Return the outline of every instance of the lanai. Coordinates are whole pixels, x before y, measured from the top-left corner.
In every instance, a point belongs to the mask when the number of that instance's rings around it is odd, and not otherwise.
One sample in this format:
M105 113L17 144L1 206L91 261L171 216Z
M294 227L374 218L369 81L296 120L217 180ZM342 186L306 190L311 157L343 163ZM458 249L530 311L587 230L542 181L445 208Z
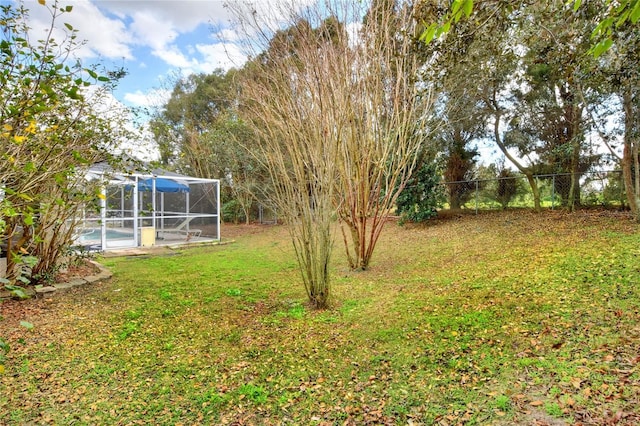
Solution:
M220 219L219 180L197 178L178 174L159 169L148 172L115 173L104 163L95 164L89 171L87 179L100 179L103 183L98 211L92 212L86 211L79 228L77 244L91 250L106 250L119 248L220 240Z

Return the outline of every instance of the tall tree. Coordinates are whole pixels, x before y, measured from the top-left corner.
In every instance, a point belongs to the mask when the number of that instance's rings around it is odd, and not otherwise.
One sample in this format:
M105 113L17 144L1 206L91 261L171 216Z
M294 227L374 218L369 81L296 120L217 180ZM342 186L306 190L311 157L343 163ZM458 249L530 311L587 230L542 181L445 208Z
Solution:
M432 127L437 129L434 135L444 163L444 177L446 181L462 181L468 178L475 164L478 153L474 143L487 135L485 111L480 96L483 79L473 77L481 72L478 68L479 64L476 60L477 53L473 53L476 27L473 23L463 21L452 30L446 42L442 41L419 45L417 53L423 62L421 78L434 84L437 88L438 97L434 112ZM427 22L442 19L449 9L439 2L425 2L420 4L419 13L422 21ZM458 195L450 188L450 204L459 207Z
M526 176L533 190L537 209L540 205L535 173L566 173L566 179L556 179L557 191L570 209L580 204L580 178L599 158L586 135L590 129L584 113L588 105L601 102L603 98L598 96L598 82L590 76L596 62L587 53L591 45L590 36L595 25L596 4L583 7L578 14L565 2L559 1L541 3L529 2L515 2L507 0L479 3L474 6L473 19L457 22L442 39L435 40L460 56L465 71L462 75L482 75L482 99L486 106L487 118L492 122L495 142L507 158Z
M485 132L492 136L496 145L502 152L526 177L532 189L536 211L540 209L540 198L533 165L526 158L520 159L504 139L505 125L513 119L515 100L511 92L513 83L518 77L522 46L518 44L516 36L517 20L528 3L499 0L475 4L472 0L456 0L452 5L438 2L424 2L421 6L421 15L424 22L433 23L424 30L422 40L430 42L422 49L427 72L444 87L446 93L440 115L447 117L450 124L449 129L457 129L459 144L449 144L459 152L451 161L450 176L459 181L472 167L474 150L466 147L470 141L485 136ZM473 10L473 19L461 19L469 16ZM459 204L453 197L454 205Z
M233 203L239 205L247 221L251 218L250 211L255 199L259 196L257 192L264 183L263 174L243 146L250 144L251 132L237 115L238 92L235 69L225 72L219 69L210 74L196 74L178 80L168 101L158 112L151 122L151 127L160 151L163 164L178 171L202 178L219 178L223 184L221 190L221 203Z
M486 128L482 107L477 98L477 93L472 85L464 86L459 84L459 72L465 69L461 67L451 67L448 71L449 77L440 80L448 86L441 91L441 98L444 105L434 119L439 121L437 133L435 139L442 156L444 181L449 182L447 185L450 209L459 209L467 200L471 191L475 190L475 185L471 185L468 181L472 180L477 159L479 153L474 144L481 138L485 136Z
M519 107L517 120L512 121L513 130L526 134L529 144L519 146L519 148L536 154L540 172L566 174L555 179L556 190L567 207L572 208L580 205L580 178L598 159L585 136L589 129L585 114L586 102L598 102L600 98L592 99L594 92L594 81L588 77L594 61L587 53L590 47L590 36L593 26L592 20L593 8L585 8L577 15L563 2L558 1L528 6L526 15L533 19L522 19L519 23L522 42L527 50L521 57L523 72L520 87L514 90ZM542 31L530 22L541 22L543 27Z
M331 231L338 150L338 146L332 135L338 125L331 122L336 118L318 104L317 99L326 99L327 81L335 64L331 61L319 61L316 57L333 55L333 42L318 30L313 30L309 21L295 14L293 10L285 10L292 22L288 29L277 31L270 40L262 40L267 49L246 67L242 86L243 102L240 110L252 125L258 137L257 156L269 172L273 187L272 200L281 216L289 226L289 230L309 301L316 308L326 308L330 298L330 280L328 267L332 248L332 235Z
M611 30L608 37L614 45L607 47L606 53L600 57L599 68L592 70L598 72L601 76L605 93L612 95L607 103L619 106L617 113L622 117L621 123L623 148L622 157L618 159L622 168L627 200L633 214L638 222L640 222L640 78L640 28L629 21L616 26L615 31ZM601 127L604 140L615 140L617 136L614 131L608 130L606 124L602 122ZM634 11L640 10L640 2L636 2ZM601 17L601 22L609 18ZM600 13L612 13L606 11Z
M360 34L360 40L351 51L353 56L348 58L349 62L340 68L344 74L335 78L348 80L346 104L336 103L333 107L345 113L349 120L341 142L338 194L343 195L338 204L338 213L343 225L342 232L351 269L367 269L386 219L410 176L421 149L431 136L427 123L432 111L433 99L429 85L418 84L417 77L421 65L415 50L418 28L413 4L388 0L372 1Z

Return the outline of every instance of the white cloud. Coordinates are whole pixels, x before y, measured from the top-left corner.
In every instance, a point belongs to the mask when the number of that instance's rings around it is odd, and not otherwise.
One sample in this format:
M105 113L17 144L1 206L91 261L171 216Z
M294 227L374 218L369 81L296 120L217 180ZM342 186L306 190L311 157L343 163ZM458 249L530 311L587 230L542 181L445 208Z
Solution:
M71 13L63 13L57 18L53 33L54 39L60 43L67 38L68 31L64 24L69 24L79 32L78 38L81 42L86 40L88 41L73 53L81 59L99 56L110 58L120 58L131 59L133 56L130 48L131 36L126 29L125 23L117 19L108 18L93 4L87 0L78 0L68 3L72 8ZM50 26L52 5L50 1L46 6L42 6L34 1L26 3L30 10L29 24L33 36L37 39L43 39ZM67 5L62 2L58 6L63 8Z
M238 41L242 41L241 40L237 32L231 29L222 29L219 31L214 35L212 35L212 37L217 38L222 41L225 42L230 43Z
M124 100L135 107L157 107L166 103L170 98L171 94L171 90L165 89L156 89L146 92L138 90L132 93L126 93L124 96Z
M185 69L186 68L191 68L194 62L188 58L180 51L179 47L174 45L169 46L165 46L162 48L153 50L153 55L159 58L167 64L172 67Z
M134 13L131 18L133 20L129 26L129 28L134 35L136 43L143 46L148 46L155 50L161 49L168 44L172 43L176 39L179 34L177 30L171 25L171 22L163 21L155 14L145 11Z
M246 61L246 57L237 45L230 43L217 43L213 44L198 44L196 47L197 51L203 56L204 64L200 67L203 72L211 72L218 68L226 69L240 67Z
M110 120L117 126L123 126L128 132L126 137L121 137L115 149L119 152L135 156L142 160L146 161L157 160L160 156L156 145L153 140L153 136L146 124L140 129L136 124L130 110L118 100L98 86L90 86L83 91L94 112L106 119Z
M100 7L122 18L133 17L134 23L136 14L149 14L156 20L165 24L166 28L180 32L187 32L191 31L201 24L209 22L219 22L227 20L229 16L222 0L104 0L93 1Z

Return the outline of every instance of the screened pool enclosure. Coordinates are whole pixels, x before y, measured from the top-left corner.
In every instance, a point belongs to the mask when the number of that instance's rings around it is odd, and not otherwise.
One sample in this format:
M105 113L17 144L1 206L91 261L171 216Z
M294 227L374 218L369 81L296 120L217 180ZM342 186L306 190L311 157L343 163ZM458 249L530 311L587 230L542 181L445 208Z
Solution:
M214 241L220 239L220 219L219 180L195 178L157 169L148 174L137 173L125 174L115 174L107 170L105 166L99 164L92 167L87 175L88 179L99 179L103 181L99 211L92 212L86 211L77 229L76 244L88 250L102 250Z

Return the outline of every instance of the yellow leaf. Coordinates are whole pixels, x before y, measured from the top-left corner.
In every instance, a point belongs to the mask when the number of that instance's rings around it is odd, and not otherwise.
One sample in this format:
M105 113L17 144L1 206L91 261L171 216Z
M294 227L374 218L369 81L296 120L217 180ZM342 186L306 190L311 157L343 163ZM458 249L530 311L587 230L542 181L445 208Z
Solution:
M106 195L102 193L98 193L97 196L98 198L102 200L106 200Z
M24 136L14 136L14 140L16 143L20 143L25 142L23 141L27 138Z
M31 121L28 126L25 130L26 132L31 133L35 133L36 129L36 125L35 121Z
M46 1L44 0L38 0L38 3L42 5L45 5Z
M5 372L5 368L4 365L0 365L0 374L3 374Z
M12 130L13 130L13 128L10 124L6 123L4 124L3 125L3 130L7 131L8 132Z
M529 404L532 406L539 406L543 405L543 402L539 400L535 400L537 401L533 401Z

